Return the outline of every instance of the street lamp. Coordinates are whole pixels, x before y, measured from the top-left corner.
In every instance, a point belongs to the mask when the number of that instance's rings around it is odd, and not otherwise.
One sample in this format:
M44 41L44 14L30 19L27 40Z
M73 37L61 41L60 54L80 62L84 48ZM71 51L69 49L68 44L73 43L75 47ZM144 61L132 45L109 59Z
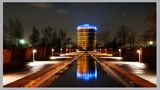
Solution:
M139 63L140 61L140 52L141 54L140 50L137 50L137 52L139 55Z
M63 50L61 47L60 51L62 54L62 50Z
M68 50L69 49L66 49L66 54Z
M106 55L107 53L107 49L105 49Z
M153 45L153 41L149 41L149 45Z
M32 50L33 56L33 61L35 61L35 53L38 51L35 49Z
M52 47L52 57L53 55L54 49Z
M76 49L76 52L79 52L79 49Z
M19 42L19 43L23 45L24 43L25 45L25 40L24 39L20 39Z
M119 53L120 58L121 56L121 49L118 49Z

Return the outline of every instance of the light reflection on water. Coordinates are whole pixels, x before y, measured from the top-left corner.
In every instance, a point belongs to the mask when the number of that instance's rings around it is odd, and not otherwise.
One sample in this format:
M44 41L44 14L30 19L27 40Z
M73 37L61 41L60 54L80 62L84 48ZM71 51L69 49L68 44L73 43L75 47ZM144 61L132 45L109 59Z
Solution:
M77 74L76 72L77 76L77 79L85 80L89 81L87 80L96 79L97 79L97 71L96 62L97 61L93 60L94 59L90 57L89 54L85 54L80 58L78 59L77 64Z

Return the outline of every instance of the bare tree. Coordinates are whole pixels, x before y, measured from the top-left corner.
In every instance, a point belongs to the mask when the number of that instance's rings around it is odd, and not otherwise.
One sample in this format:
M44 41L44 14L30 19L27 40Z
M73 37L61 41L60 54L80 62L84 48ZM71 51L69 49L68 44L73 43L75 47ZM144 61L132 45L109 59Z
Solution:
M110 37L110 31L108 30L101 30L97 35L97 41L100 41L96 43L98 43L101 44L102 48L103 46L104 48L109 41Z
M140 36L140 40L142 43L143 47L146 47L148 42L150 39L150 34L149 30L147 30L143 32Z
M149 9L148 15L145 19L146 23L149 23L149 30L146 32L149 32L149 36L147 36L151 38L149 39L155 42L156 42L156 6L154 5L150 6L148 6L148 11Z
M136 34L137 35L135 31L131 30L133 31L129 31L128 40L128 44L129 42L130 47L135 47L136 38Z
M125 47L126 46L127 38L128 40L129 31L129 27L123 25L121 26L120 26L116 33L116 37L115 37L118 44L119 45Z

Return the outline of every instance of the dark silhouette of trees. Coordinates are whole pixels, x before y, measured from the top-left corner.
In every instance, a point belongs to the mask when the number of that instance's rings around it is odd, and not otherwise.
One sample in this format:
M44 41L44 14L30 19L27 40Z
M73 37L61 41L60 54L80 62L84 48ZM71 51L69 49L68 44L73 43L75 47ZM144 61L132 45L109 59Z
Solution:
M39 45L40 38L39 40L40 36L40 33L38 29L37 30L36 26L33 26L32 32L29 38L30 40L30 45L31 43L32 47L35 47Z
M126 47L126 45L129 33L129 27L123 25L121 26L120 26L116 33L116 34L115 38L118 45L124 47Z
M57 32L58 31L54 29L50 26L48 26L48 27L41 31L40 44L41 47L47 47L59 49L61 48L65 48L66 46L66 42L67 38L66 37L67 35L65 31L61 29ZM70 41L69 43L71 43ZM67 43L68 45L68 42Z
M143 47L146 47L150 39L150 34L149 30L147 30L143 32L140 36L140 40Z
M24 32L23 27L21 22L17 19L14 21L11 19L10 18L8 25L5 25L4 28L4 36L6 41L4 42L7 43L7 46L5 46L9 48L14 47L12 48L17 47L21 47L21 45L19 41L19 40L23 39L23 34Z
M130 32L129 30L128 37L128 42L130 47L135 47L135 45L137 38L136 38L137 36L136 32L132 30Z
M70 37L67 37L64 42L64 46L67 48L71 48L72 46L72 41Z
M110 40L110 31L108 30L101 30L97 35L97 40L98 42L96 43L99 43L101 47L106 47Z
M60 44L60 48L64 47L63 44L67 34L66 33L64 30L60 29L60 31L58 33L58 39Z
M5 48L9 47L9 43L8 45L9 41L8 38L9 40L9 33L6 25L4 23L3 28L3 48Z
M57 39L58 35L57 37L57 31L54 29L53 28L51 40L52 44L52 48L58 48L59 45L57 45L58 43L58 37Z
M149 40L156 42L156 5L152 5L154 6L148 6L149 12L148 11L148 16L146 17L145 18L146 23L149 23L149 29L147 30L148 34Z
M118 49L118 45L116 39L117 38L113 38L109 43L108 47L109 45L109 48L113 48L113 50L116 49Z
M51 47L52 43L51 40L52 42L51 38L52 36L52 32L53 30L51 26L48 27L43 30L42 30L41 34L42 32L41 42L41 46L47 47Z

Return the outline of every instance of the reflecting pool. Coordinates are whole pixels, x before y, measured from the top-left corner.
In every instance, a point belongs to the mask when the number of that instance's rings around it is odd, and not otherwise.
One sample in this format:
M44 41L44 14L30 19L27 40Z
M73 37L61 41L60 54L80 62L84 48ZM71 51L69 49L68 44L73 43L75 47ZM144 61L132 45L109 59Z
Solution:
M78 58L77 65L77 78L79 79L86 80L97 79L97 72L96 61L90 59L89 54L87 54L83 55L79 60Z
M101 66L88 54L90 53L86 53L80 57L69 66L68 70L67 70L61 74L60 75L57 79L50 84L49 87L123 87L123 86L110 76L106 72L102 70Z

